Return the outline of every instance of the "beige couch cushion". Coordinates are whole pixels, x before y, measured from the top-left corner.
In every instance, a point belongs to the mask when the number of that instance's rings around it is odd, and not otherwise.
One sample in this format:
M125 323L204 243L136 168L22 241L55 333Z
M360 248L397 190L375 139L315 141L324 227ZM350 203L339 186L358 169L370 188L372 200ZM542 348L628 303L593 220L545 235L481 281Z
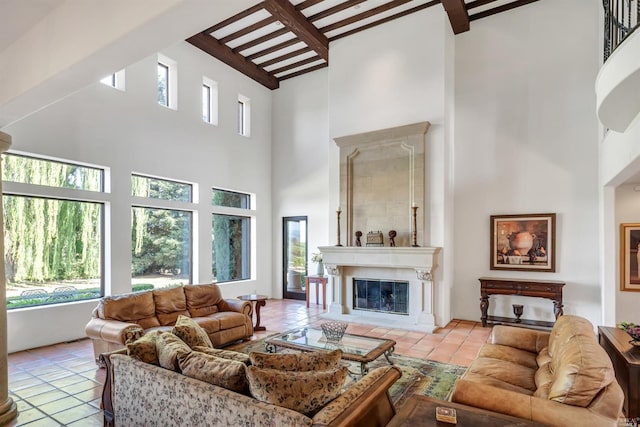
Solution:
M247 374L251 395L260 401L288 408L309 415L321 408L339 395L347 374L347 368L343 367L331 370L299 372L289 371L282 371L274 369L261 369L250 365L247 369Z
M210 339L206 331L195 322L194 320L187 316L179 315L175 325L172 330L172 333L179 337L183 341L192 349L197 346L204 347L213 347Z
M180 369L178 361L178 357L183 354L187 354L191 352L191 348L176 336L169 332L163 332L158 335L156 339L156 349L158 356L159 365L164 368L179 372L180 372Z
M184 291L186 298L187 308L190 313L191 317L204 317L210 314L218 313L219 309L217 306L223 299L218 286L214 284L203 284L199 285L184 285Z
M182 285L178 287L166 289L157 289L153 291L153 296L155 305L156 315L161 325L165 326L175 324L179 315L190 316L186 308L186 301Z
M245 394L248 392L248 384L246 374L246 365L240 362L194 351L190 353L183 353L178 356L178 360L180 368L183 374L189 377L204 381L224 388L230 390Z
M250 352L249 357L252 365L258 368L262 368L275 369L283 371L301 371L324 370L336 368L341 360L342 355L342 351L338 349L330 352L324 352L320 351L316 352L300 353L272 353Z
M106 297L105 296L102 300L98 308L98 317L103 319L134 323L138 324L144 329L160 326L159 320L156 316L156 310L152 291Z

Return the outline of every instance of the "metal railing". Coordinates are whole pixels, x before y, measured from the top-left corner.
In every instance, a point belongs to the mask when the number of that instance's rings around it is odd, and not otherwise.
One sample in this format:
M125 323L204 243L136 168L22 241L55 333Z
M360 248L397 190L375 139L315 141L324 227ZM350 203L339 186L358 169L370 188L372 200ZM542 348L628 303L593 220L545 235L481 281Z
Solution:
M604 61L606 61L613 51L635 30L640 26L640 0L602 0L604 9Z

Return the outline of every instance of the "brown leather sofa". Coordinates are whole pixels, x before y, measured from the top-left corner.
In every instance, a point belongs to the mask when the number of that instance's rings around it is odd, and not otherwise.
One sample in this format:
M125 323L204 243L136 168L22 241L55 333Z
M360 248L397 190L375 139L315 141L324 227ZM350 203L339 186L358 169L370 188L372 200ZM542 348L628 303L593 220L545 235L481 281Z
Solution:
M464 375L455 383L451 401L534 421L553 426L617 426L624 398L622 390L616 381L611 361L597 341L593 327L589 321L577 316L565 315L558 318L551 332L540 331L500 325L493 328L490 343L485 344Z
M249 338L253 335L252 314L252 306L250 302L233 299L223 299L219 287L215 284L203 284L179 286L175 288L163 289L105 297L101 299L85 329L87 336L92 339L97 362L100 354L124 348L126 341L137 339L150 330L171 330L179 315L191 317L206 331L214 347L220 347L232 342Z

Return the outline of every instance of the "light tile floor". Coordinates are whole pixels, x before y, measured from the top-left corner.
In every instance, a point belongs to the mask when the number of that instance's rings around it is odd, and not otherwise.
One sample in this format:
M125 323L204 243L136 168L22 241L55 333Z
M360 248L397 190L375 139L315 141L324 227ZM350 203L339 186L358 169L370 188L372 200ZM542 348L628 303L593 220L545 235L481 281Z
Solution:
M98 369L94 362L92 346L89 339L74 341L13 353L8 356L9 393L18 406L20 414L13 426L46 427L63 425L68 426L102 426L102 414L100 408L100 400L105 374L104 369ZM390 338L396 341L395 353L403 355L468 366L488 337L491 329L472 321L455 320L433 334L397 329L393 329L361 324L350 324L347 332L364 335ZM309 325L318 325L322 320L319 316L323 311L320 305L313 304L307 309L305 301L283 300L268 300L261 312L261 324L267 327L266 331L256 332L253 339L260 339L274 333Z

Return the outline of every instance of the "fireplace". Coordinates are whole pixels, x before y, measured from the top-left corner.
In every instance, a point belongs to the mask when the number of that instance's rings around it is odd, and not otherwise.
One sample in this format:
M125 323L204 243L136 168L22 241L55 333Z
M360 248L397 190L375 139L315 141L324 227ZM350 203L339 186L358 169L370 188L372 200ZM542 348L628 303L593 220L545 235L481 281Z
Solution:
M357 278L353 280L353 306L354 310L364 310L378 312L408 315L409 293L409 281L396 281L372 279L365 279Z

